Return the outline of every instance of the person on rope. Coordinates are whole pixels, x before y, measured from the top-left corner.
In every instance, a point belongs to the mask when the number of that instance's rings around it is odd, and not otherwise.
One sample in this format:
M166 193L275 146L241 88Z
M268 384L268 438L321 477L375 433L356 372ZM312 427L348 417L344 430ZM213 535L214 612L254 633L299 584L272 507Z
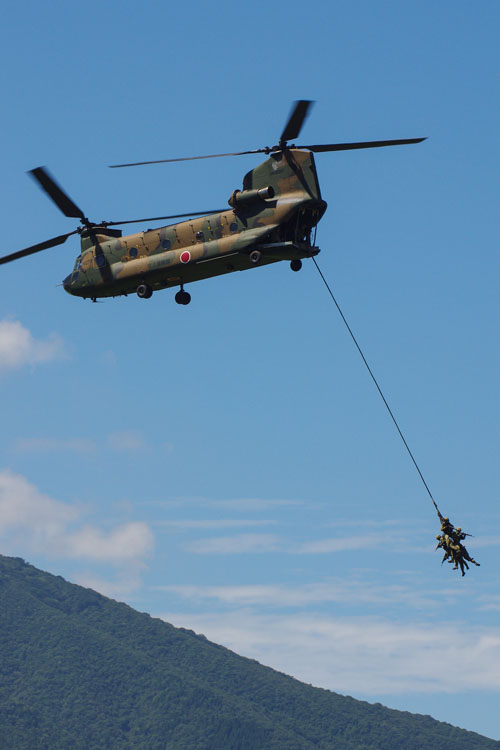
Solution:
M464 566L469 571L469 567L464 557L462 552L465 548L462 547L462 545L452 545L458 549L454 549L453 559L455 563L453 569L453 570L457 570L458 566L459 566L461 570L462 578L465 574Z
M465 537L471 535L462 532L461 527L456 527L455 532L454 539L458 545L460 549L461 554L464 559L470 562L479 567L481 565L471 557L466 548L461 542L465 539Z
M462 542L469 535L462 531L461 527L455 527L450 521L448 517L443 517L438 510L438 515L441 522L441 530L442 534L436 536L438 543L435 549L442 548L444 552L442 563L446 560L454 563L453 569L457 570L459 566L463 577L465 574L465 570L469 569L467 562L471 562L478 567L481 565L471 557L468 551Z
M453 534L454 530L455 530L453 525L450 521L448 517L442 517L440 514L441 526L441 530L444 536L449 536Z
M436 546L436 550L440 548L443 549L444 553L441 565L443 564L446 559L448 562L452 562L452 557L450 549L449 549L444 535L436 535L436 539L438 542Z
M468 554L464 547L460 543L456 543L454 538L451 537L453 533L448 527L449 534L437 535L436 538L438 542L436 549L440 547L444 550L443 562L448 559L448 562L454 563L453 570L457 570L460 565L462 576L464 576L465 572L464 568L469 569L464 555L464 551Z
M447 550L451 561L455 562L455 552L459 550L458 544L455 539L455 527L450 521L448 517L442 517L440 513L439 515L441 522L442 539L444 543L442 548Z
M462 531L461 527L457 527L454 531L453 536L455 540L457 543L461 543L467 536L472 536Z

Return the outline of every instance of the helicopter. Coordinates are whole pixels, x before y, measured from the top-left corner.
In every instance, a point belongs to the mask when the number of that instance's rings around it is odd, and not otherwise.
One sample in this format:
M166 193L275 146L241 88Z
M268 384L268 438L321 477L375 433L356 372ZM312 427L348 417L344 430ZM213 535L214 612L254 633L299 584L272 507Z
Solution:
M313 231L328 207L321 195L314 158L316 153L420 143L424 138L297 146L288 142L297 139L313 102L306 100L295 101L277 145L247 151L111 165L113 168L263 153L269 158L244 176L242 190L234 189L228 201L230 208L132 220L91 222L43 166L28 172L66 217L79 219L81 224L74 230L0 258L0 265L63 244L71 235L80 234L81 248L72 271L62 282L65 291L74 296L93 300L136 293L140 298L149 299L156 290L179 287L174 299L178 304L189 305L192 296L183 288L186 284L211 277L287 260L293 272L301 269L303 259L317 255L321 251L313 242ZM186 219L177 223L124 236L116 226L168 219Z

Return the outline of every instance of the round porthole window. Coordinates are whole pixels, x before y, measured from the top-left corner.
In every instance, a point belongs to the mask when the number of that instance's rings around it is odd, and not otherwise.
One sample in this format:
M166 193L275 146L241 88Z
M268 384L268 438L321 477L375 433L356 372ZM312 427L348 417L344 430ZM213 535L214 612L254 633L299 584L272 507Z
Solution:
M130 258L136 258L138 254L138 251L136 247L131 247L129 252L130 256Z
M95 258L97 266L100 268L104 267L106 264L106 260L104 255L100 254L95 256L97 257Z
M171 246L171 244L170 240L166 239L164 240L163 240L161 244L163 249L165 250L169 250Z
M229 227L230 231L233 233L234 233L238 230L238 226L236 222L232 222Z

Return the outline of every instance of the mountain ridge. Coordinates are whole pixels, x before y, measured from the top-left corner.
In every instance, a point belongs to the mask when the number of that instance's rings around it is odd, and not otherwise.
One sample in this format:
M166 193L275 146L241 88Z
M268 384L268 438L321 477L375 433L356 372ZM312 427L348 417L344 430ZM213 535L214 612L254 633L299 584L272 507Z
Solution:
M0 557L0 747L4 750L57 750L69 747L96 750L102 748L200 750L258 750L388 750L397 747L403 750L500 750L500 743L434 719L363 702L309 685L239 655L188 630L174 626L31 566L20 558Z

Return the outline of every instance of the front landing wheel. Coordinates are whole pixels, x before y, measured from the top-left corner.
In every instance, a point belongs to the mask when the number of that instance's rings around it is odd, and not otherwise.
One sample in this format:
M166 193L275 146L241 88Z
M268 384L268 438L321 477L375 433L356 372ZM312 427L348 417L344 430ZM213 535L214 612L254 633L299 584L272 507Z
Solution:
M290 267L292 271L296 272L301 270L302 266L302 261L299 259L292 259L290 263Z
M191 299L191 295L187 292L183 290L181 290L176 293L175 298L176 303L183 305L187 305L190 303Z

